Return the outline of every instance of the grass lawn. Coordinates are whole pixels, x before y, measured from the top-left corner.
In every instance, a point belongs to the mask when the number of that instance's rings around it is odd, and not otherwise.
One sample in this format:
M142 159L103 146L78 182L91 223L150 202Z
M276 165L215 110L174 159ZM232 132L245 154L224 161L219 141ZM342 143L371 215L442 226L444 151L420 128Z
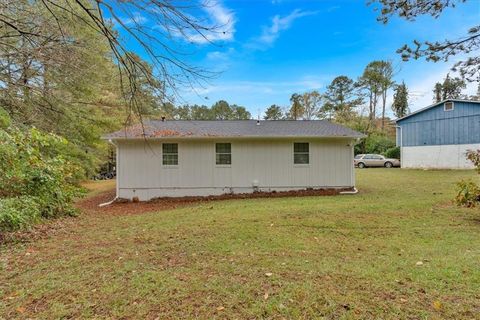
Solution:
M406 318L411 319L469 319L480 318L480 209L458 209L449 202L454 196L453 183L462 178L475 176L474 171L415 171L395 169L366 169L357 171L359 195L349 196L234 200L200 203L172 210L131 215L115 215L87 213L66 223L61 230L46 238L23 244L11 244L0 249L0 318L21 318L56 319L60 318L165 319L259 319L310 319L315 318L338 319L371 318L392 319Z

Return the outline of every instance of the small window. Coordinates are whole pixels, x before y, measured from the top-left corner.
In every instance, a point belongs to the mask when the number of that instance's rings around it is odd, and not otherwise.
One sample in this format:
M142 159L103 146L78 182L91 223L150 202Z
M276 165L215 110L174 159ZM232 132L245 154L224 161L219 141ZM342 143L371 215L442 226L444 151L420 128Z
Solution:
M215 147L216 153L216 164L219 165L231 165L231 144L229 143L216 143Z
M294 164L309 164L309 143L294 143Z
M445 102L444 105L444 111L450 111L454 110L454 102Z
M360 155L357 155L353 158L357 160L358 160L362 158L363 156L363 154L358 154Z
M178 144L174 143L163 143L162 146L163 165L170 166L178 165Z

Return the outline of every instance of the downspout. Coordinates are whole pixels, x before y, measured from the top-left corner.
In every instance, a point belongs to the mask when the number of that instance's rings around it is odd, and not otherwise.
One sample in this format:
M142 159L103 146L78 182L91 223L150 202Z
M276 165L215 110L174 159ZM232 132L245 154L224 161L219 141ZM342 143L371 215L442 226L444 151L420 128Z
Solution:
M119 188L118 179L117 181L118 176L119 160L118 145L114 143L110 138L108 141L108 142L113 145L115 146L116 152L116 160L115 169L117 174L116 175L116 193L115 197L111 201L99 204L98 207L102 207L110 205L118 199Z
M395 127L397 128L399 132L399 136L400 158L400 167L402 168L403 150L403 131L401 126L397 125Z
M353 195L358 193L358 190L355 186L352 191L343 191L338 194L345 195Z
M356 180L355 174L354 163L354 155L355 157L354 150L354 146L360 142L360 138L358 138L354 140L348 145L352 148L351 154L352 164L353 167L351 177L353 182L354 181ZM352 191L343 191L338 194L345 195L353 195L358 193L358 189L354 186Z

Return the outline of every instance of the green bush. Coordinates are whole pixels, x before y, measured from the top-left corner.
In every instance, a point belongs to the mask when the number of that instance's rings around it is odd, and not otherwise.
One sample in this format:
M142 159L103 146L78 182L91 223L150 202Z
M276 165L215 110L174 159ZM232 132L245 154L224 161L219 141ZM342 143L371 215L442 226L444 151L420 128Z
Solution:
M462 180L456 184L457 194L454 200L457 205L460 206L470 207L474 207L480 203L480 187L471 180Z
M6 230L13 230L26 227L34 223L40 219L41 215L40 207L38 204L38 199L35 197L22 196L24 197L8 198L0 199L0 228Z
M468 150L466 154L468 160L470 160L473 164L475 168L476 172L480 174L480 149L476 150Z
M368 136L355 146L355 154L363 153L384 154L388 150L395 147L396 144L394 139L386 135L379 133L373 133Z
M0 230L11 230L23 228L42 218L50 218L65 215L76 214L72 204L74 197L78 195L80 190L76 185L74 177L77 168L65 159L63 151L68 142L64 139L55 135L42 132L34 128L21 129L11 125L5 128L0 128Z
M367 153L371 153L382 154L387 150L391 148L395 147L395 140L387 136L379 134L372 134L366 139L365 144L365 152Z
M385 157L389 158L400 159L400 148L398 147L393 147L388 149L383 153Z

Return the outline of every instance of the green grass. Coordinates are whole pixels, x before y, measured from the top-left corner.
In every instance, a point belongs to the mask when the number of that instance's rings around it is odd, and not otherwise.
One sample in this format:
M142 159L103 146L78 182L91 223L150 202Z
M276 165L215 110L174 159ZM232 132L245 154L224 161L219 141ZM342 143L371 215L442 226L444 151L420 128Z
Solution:
M235 200L205 203L174 210L134 215L113 216L85 214L52 236L32 243L11 245L0 250L0 319L27 318L52 319L64 318L161 319L252 319L256 318L275 319L352 319L363 318L400 319L477 318L480 313L480 210L457 208L450 203L454 193L453 183L465 177L475 177L474 171L415 171L395 169L366 169L357 171L359 195L351 196Z

